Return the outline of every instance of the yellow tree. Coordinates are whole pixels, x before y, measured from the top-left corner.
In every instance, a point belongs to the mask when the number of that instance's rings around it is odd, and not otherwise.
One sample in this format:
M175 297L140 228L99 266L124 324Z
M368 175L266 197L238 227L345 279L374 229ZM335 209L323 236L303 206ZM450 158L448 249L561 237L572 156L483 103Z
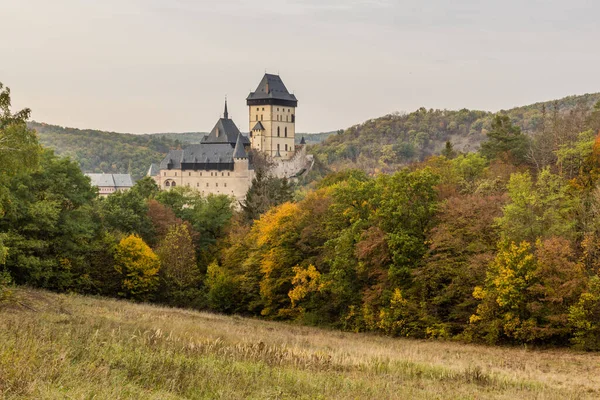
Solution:
M260 291L263 307L261 313L266 316L279 317L287 315L291 308L291 301L288 294L292 288L292 280L294 276L293 267L302 260L302 254L297 246L299 235L300 207L295 203L288 202L270 210L261 217L254 225L250 233L251 240L255 242L257 247L256 257L259 264L261 274Z
M158 275L160 267L160 262L158 257L146 243L138 235L129 235L121 240L117 246L115 253L115 268L121 275L123 280L121 284L122 290L119 294L124 297L142 301L150 300L158 287L159 281Z

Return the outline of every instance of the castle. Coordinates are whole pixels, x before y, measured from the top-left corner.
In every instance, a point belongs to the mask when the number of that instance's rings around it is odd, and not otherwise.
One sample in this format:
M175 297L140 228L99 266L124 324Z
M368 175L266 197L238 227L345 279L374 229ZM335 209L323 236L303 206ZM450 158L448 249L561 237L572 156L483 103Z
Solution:
M297 98L289 92L278 75L265 74L255 91L250 93L246 100L249 110L249 137L242 134L233 121L229 118L226 100L223 117L219 119L210 133L202 139L201 143L189 145L182 150L171 150L158 166L151 165L148 175L154 178L160 188L165 191L178 186L187 186L205 194L226 194L234 197L239 201L243 199L254 177L254 169L248 154L249 148L264 153L273 164L271 174L281 177L291 177L306 169L310 161L303 145L295 145L295 129Z

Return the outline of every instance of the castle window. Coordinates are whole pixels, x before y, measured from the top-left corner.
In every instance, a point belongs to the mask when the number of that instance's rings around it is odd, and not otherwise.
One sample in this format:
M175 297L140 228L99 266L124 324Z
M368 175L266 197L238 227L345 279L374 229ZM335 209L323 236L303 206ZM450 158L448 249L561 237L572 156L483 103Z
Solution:
M175 176L177 176L177 172L175 172Z
M286 138L287 136L287 127L284 128L284 134Z
M190 177L192 175L190 171L189 174Z
M257 111L259 111L259 108L257 106Z
M261 122L263 119L263 115L261 113Z
M227 176L230 176L230 172L229 173L228 171Z
M207 181L206 186L207 187L209 187L209 183Z
M174 187L176 186L176 182L172 182L171 186Z
M279 111L279 108L277 108L277 111Z
M202 176L202 172L201 171L199 175Z
M227 183L224 183L224 187L227 187Z
M262 110L263 111L266 109L263 107Z
M291 119L292 124L293 123L295 122L295 116L293 113L291 116L292 121Z
M289 115L288 117L286 114L286 122L288 122Z
M170 187L170 182L168 181L166 181L165 184L166 187Z
M199 183L197 183L197 187L199 187Z
M216 183L215 186L218 187L218 183Z
M256 121L258 121L259 117L257 113L256 117Z
M277 136L280 137L280 127L277 127Z
M285 149L286 153L288 150L288 146L289 145L285 144Z
M222 176L224 176L224 172L222 172Z

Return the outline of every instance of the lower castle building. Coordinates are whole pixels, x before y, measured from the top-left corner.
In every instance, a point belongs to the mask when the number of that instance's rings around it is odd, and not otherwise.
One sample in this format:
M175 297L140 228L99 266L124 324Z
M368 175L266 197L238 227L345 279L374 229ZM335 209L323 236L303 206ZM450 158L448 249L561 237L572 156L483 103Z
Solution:
M227 104L225 104L225 111L208 136L204 138L200 144L189 145L182 150L171 150L162 161L158 167L154 165L150 168L149 175L153 177L160 188L165 191L178 186L186 186L192 188L205 195L210 194L223 194L233 196L239 201L243 199L251 184L254 174L253 168L249 160L247 151L251 145L249 139L241 133L233 121L228 117Z

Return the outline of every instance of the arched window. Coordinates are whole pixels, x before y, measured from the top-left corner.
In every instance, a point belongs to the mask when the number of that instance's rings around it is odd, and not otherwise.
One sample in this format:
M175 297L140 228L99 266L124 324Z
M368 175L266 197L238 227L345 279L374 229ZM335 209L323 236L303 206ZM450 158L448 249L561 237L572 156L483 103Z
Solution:
M295 116L293 113L291 116L291 122L294 123L295 121Z
M288 146L289 145L285 144L285 151L288 151Z
M172 182L171 186L174 187L176 186L176 182Z
M170 187L170 182L168 181L166 181L165 184L166 187Z
M287 127L285 127L284 130L284 136L287 137Z
M277 136L280 137L280 127L277 127Z

